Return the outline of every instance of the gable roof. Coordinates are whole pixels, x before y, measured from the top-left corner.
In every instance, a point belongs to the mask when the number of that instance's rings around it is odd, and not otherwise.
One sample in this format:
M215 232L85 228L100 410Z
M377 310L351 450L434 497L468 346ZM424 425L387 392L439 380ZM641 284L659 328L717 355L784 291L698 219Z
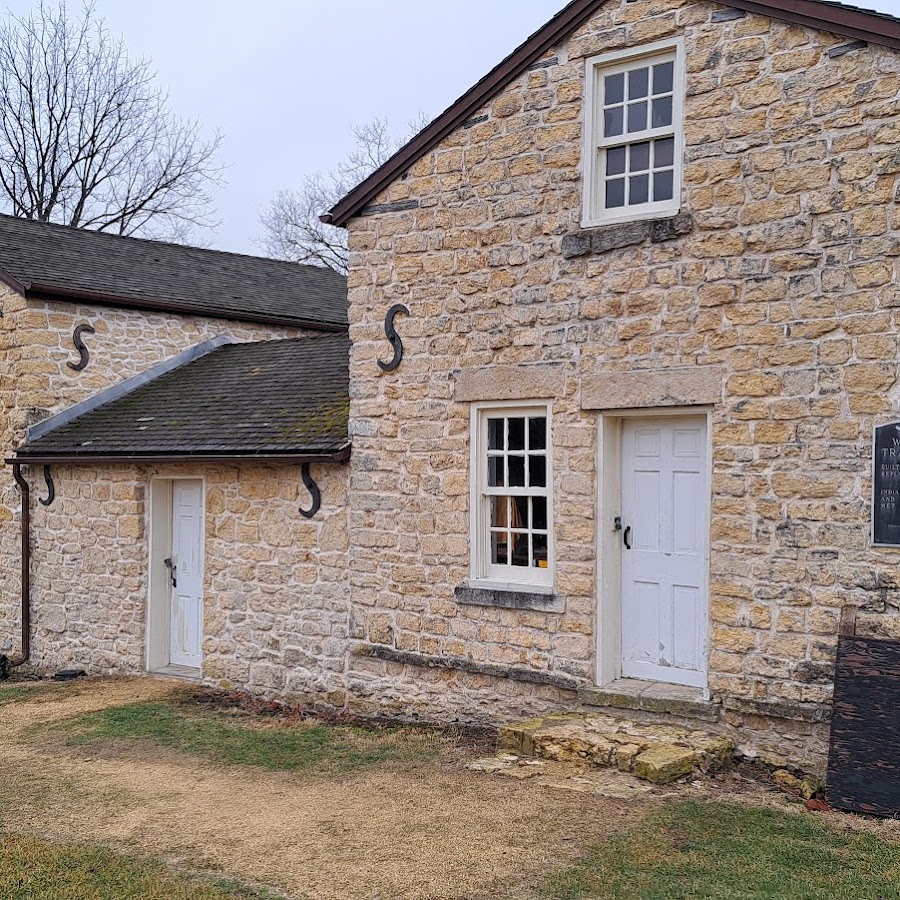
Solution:
M347 328L347 279L331 270L252 256L127 237L0 215L0 279L25 296L52 300L93 302L115 306L288 326L308 327L331 331Z
M94 408L72 418L61 417L60 425L33 429L11 462L48 461L79 463L111 461L258 459L345 459L349 451L349 340L345 334L214 346L201 356L135 387L123 395L115 387L98 395Z
M320 219L325 223L343 227L397 178L459 127L524 71L573 32L608 0L573 0L569 4L367 178L351 191ZM722 5L783 20L796 24L900 50L900 19L883 13L861 9L829 0L715 0Z

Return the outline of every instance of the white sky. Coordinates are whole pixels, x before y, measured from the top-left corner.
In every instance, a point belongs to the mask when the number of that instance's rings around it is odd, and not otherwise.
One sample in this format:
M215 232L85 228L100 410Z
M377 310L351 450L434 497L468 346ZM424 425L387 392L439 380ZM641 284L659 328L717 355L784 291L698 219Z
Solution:
M170 90L175 111L222 131L226 186L215 197L222 228L206 240L214 247L256 253L252 240L259 235L258 213L277 190L297 184L305 173L329 168L352 148L351 126L385 115L399 133L420 110L434 117L565 5L566 0L455 0L450 4L416 0L155 0L97 0L97 9L114 34L122 34L132 55L150 57ZM900 0L845 1L900 16ZM33 0L0 0L0 5L21 16L32 7Z

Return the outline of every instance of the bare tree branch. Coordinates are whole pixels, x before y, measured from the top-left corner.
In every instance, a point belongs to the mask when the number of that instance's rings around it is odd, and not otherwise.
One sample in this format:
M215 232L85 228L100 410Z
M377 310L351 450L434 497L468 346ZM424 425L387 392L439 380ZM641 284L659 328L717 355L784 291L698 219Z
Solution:
M0 26L0 206L17 216L128 235L162 236L184 240L194 227L212 227L210 188L219 183L221 169L216 161L221 137L205 138L198 123L177 118L168 109L168 94L156 84L156 74L147 60L130 61L122 41L111 37L92 2L86 2L77 21L69 17L64 0L55 8L43 0L27 18L8 17Z
M346 230L321 223L319 217L380 166L410 138L429 122L422 112L411 124L405 139L394 138L387 120L380 118L352 129L356 144L346 161L328 172L318 172L306 177L299 188L280 191L260 216L263 234L256 244L269 256L299 263L321 266L346 274L349 260Z

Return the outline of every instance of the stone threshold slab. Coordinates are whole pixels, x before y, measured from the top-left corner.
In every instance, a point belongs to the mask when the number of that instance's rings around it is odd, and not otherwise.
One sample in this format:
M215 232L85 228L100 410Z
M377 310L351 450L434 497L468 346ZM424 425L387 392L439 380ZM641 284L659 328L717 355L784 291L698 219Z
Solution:
M202 679L201 669L180 665L170 665L152 671L146 674L153 676L170 678L174 678L201 683Z
M578 699L581 705L614 709L639 710L645 712L667 714L684 718L692 718L716 723L720 717L721 708L719 703L704 699L702 689L659 682L650 682L633 679L621 679L599 687L581 687L578 692Z

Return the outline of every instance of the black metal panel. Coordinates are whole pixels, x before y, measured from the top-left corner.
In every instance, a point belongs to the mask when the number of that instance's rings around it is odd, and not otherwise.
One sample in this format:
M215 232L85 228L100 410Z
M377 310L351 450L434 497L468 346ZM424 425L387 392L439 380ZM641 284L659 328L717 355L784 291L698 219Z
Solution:
M900 642L866 637L842 636L838 641L827 794L829 803L838 809L882 816L900 815Z
M82 339L82 334L96 334L95 328L87 324L83 324L76 327L73 336L73 344L78 351L80 356L80 361L77 363L67 362L67 366L74 371L79 372L84 370L90 362L89 352Z
M378 364L381 369L386 372L394 371L400 364L402 360L404 351L402 341L395 328L394 321L398 314L403 313L409 317L410 311L404 304L395 304L388 312L385 319L385 332L386 336L391 343L394 349L394 357L389 363L385 363L378 359Z
M304 517L310 519L314 517L321 507L321 493L318 486L311 476L309 463L304 463L301 469L301 473L303 482L309 492L312 499L312 506L307 510L299 509L300 514Z

